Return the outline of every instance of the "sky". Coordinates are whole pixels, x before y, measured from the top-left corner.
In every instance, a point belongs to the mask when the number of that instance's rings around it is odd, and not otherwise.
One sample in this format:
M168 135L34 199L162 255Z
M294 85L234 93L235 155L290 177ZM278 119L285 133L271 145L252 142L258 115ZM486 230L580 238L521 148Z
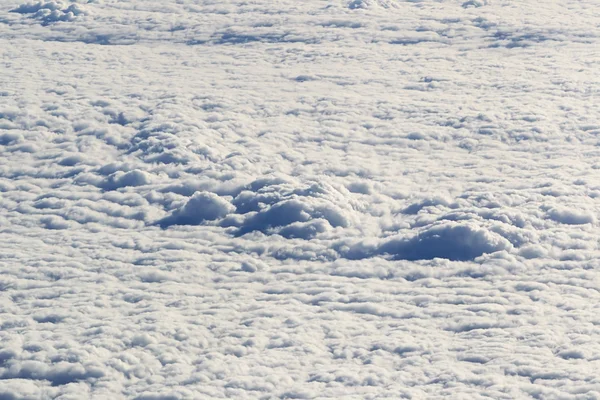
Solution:
M600 7L595 0L248 0L111 0L43 1L2 0L0 9L0 400L93 399L181 400L191 399L600 399L599 235L600 162Z

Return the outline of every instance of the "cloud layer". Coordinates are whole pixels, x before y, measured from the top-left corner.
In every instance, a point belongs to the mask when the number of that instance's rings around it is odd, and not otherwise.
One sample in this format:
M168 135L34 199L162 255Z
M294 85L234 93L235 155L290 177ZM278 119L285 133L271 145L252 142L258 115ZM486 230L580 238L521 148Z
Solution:
M593 1L399 1L187 1L8 1L0 4L0 42L4 63L0 90L0 399L128 398L139 399L274 398L593 398L600 396L597 378L598 340L597 221L600 184L596 176L600 111L598 107L598 15Z

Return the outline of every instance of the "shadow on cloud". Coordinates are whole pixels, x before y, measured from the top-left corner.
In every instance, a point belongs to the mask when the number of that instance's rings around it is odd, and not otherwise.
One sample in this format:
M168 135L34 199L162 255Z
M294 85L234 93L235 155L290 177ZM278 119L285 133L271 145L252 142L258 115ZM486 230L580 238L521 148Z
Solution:
M333 229L351 227L353 219L353 209L349 201L349 194L321 182L303 184L276 177L270 177L253 181L231 199L206 191L198 191L184 204L156 223L163 229L176 225L215 225L230 229L233 236L238 237L257 232L267 235L278 235L284 238L309 240ZM339 257L356 260L381 256L397 260L427 260L439 258L455 261L470 261L482 255L512 249L514 243L502 234L482 227L470 221L459 221L443 220L420 229L416 235L413 231L382 239L376 242L365 240L350 245L344 244L333 246ZM285 258L294 258L293 251Z
M85 15L85 12L82 6L78 4L71 4L66 7L60 2L54 1L39 1L35 3L29 3L23 4L10 11L21 14L29 14L33 18L40 21L42 25L47 25L58 22L69 22L81 15Z
M453 261L469 261L483 255L512 248L512 244L506 239L500 235L477 226L466 223L446 222L438 225L430 226L416 235L408 237L399 236L388 239L377 245L371 245L363 243L356 244L341 254L350 259L360 259L378 256L389 256L395 260L406 260L411 261L441 258Z
M311 183L303 185L274 177L254 181L234 197L231 202L213 193L197 191L185 204L156 223L164 229L174 225L201 225L213 221L220 220L219 225L228 228L233 228L234 236L238 237L254 232L272 235L276 234L288 238L310 239L333 228L350 226L352 209L347 203L346 195L329 185L322 183Z

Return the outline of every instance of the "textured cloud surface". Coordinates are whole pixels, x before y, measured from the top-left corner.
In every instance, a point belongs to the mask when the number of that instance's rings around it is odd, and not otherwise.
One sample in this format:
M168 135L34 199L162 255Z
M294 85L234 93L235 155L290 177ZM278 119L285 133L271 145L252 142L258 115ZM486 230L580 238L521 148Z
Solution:
M272 399L495 398L600 399L599 235L598 230L600 103L600 7L592 0L509 0L162 1L155 0L39 1L6 0L0 3L0 246L0 399Z

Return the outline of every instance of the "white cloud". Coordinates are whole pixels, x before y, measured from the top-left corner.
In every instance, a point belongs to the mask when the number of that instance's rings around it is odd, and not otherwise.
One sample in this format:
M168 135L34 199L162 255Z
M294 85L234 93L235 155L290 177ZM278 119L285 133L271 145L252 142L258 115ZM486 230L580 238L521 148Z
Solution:
M0 46L3 50L0 106L0 399L130 398L147 399L231 398L525 398L595 398L600 391L596 383L598 285L595 273L598 256L597 107L598 17L592 0L541 1L279 1L40 1L7 0L0 5Z
M171 214L160 221L159 224L164 227L172 225L197 225L207 221L213 221L224 217L233 211L234 207L226 200L213 193L207 192L196 192L181 208L177 209Z
M72 21L77 17L85 14L84 8L77 3L68 5L61 2L51 0L49 1L44 0L33 3L22 4L10 11L21 14L31 14L32 18L39 20L45 25L58 22L68 22Z

